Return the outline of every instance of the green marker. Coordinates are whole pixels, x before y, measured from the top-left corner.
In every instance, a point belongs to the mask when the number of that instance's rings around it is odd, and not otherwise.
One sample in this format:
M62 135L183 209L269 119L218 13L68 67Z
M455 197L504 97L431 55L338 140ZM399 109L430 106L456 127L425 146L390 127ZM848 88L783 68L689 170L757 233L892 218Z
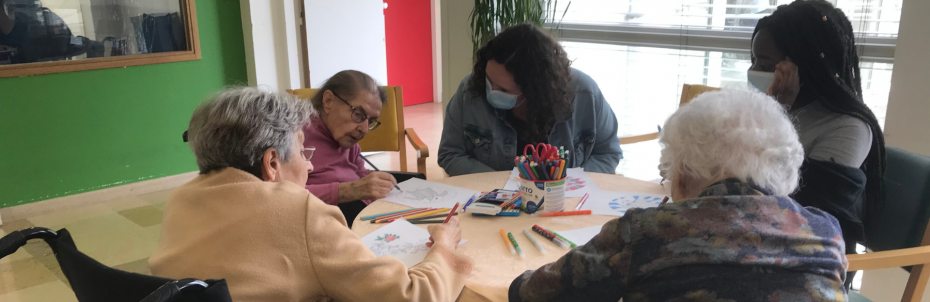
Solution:
M507 235L511 243L515 248L520 257L525 259L525 255L522 251L520 247L516 241L512 233L508 232Z
M559 238L563 240L568 243L573 248L578 246L574 243L563 237L557 233L551 230L547 229L544 229L547 231L555 235Z

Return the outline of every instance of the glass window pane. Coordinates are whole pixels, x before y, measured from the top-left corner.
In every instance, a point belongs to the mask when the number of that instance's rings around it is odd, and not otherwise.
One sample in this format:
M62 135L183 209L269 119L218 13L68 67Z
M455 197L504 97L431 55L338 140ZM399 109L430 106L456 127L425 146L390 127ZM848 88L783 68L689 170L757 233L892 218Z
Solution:
M703 29L745 31L752 31L759 19L772 13L778 5L788 4L794 0L570 0L559 1L555 14L560 17L565 12L564 23L587 24L616 24L655 27L677 27L682 26L692 29ZM827 0L844 11L856 32L868 36L897 37L902 0Z
M629 136L655 132L679 106L682 84L699 84L717 87L727 87L746 90L746 72L751 64L749 54L644 47L572 42L561 42L573 62L572 66L591 76L597 83L618 119L620 136ZM884 124L893 64L887 63L861 62L863 99L875 114L880 124ZM651 142L623 146L625 157L637 160L622 162L617 172L629 176L637 176L637 172L647 174L638 178L647 179L657 178L658 144Z
M68 60L190 50L181 0L157 0L145 1L123 0L0 0L0 65Z

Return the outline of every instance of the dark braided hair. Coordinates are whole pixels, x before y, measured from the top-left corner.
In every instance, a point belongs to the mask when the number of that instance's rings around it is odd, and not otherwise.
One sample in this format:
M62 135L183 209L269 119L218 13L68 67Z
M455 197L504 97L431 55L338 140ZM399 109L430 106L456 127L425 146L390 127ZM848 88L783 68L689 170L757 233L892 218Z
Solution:
M503 65L507 71L513 75L516 84L520 86L528 111L528 116L535 117L528 120L529 126L524 129L525 133L517 133L529 142L547 142L550 133L556 122L568 119L573 113L573 89L571 85L572 78L570 64L567 54L555 38L531 24L525 23L507 28L499 34L478 51L477 58L469 83L470 90L477 95L485 95L486 64L492 59Z
M882 130L874 114L863 102L859 63L852 26L843 12L824 0L798 0L790 4L779 6L773 14L760 20L753 33L753 39L759 31L764 29L772 35L777 45L797 66L801 85L798 99L817 100L829 111L858 118L869 126L872 136L872 145L867 157L861 167L867 176L864 220L867 234L876 221L884 203L885 144Z

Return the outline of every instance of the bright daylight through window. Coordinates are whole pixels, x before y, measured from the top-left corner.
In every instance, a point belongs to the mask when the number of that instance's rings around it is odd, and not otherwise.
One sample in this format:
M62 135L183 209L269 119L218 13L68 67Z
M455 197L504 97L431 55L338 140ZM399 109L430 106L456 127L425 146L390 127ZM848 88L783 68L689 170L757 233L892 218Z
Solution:
M619 135L626 136L654 132L678 106L682 84L699 84L717 87L746 87L746 71L750 65L750 42L752 31L759 19L772 13L778 5L787 4L793 0L571 0L563 0L558 3L556 14L564 17L558 31L574 67L586 72L596 80L620 122ZM864 100L876 115L880 123L884 123L890 85L902 0L827 0L842 9L851 22L857 38ZM658 145L654 143L623 145L625 156L636 161L622 161L617 173L644 179L657 179Z

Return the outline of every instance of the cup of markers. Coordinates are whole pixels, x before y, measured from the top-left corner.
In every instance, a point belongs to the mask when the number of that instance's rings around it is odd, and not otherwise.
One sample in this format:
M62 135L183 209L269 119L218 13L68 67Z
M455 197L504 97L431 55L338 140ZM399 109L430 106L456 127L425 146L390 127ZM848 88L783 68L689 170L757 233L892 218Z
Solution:
M571 166L568 159L569 151L565 151L563 147L557 147L541 143L536 145L528 144L524 149L524 155L515 157L515 166L519 171L520 192L523 197L522 209L528 213L550 213L564 210L565 188L567 183L566 178L566 170Z

